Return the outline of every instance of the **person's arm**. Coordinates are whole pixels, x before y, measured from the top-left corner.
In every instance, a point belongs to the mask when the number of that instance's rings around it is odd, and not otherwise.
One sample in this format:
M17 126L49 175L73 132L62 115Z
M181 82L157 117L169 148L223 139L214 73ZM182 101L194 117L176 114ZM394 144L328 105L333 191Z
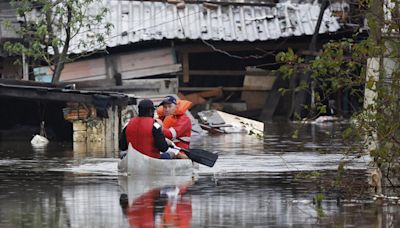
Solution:
M161 125L156 122L153 125L152 132L154 139L156 147L162 152L166 152L168 149L169 148L167 142L166 142L164 134L163 134Z
M175 123L172 127L168 128L163 128L162 131L166 138L167 137L168 139L172 139L172 140L180 137L185 133L188 131L190 131L192 127L192 124L190 120L187 116L181 116Z
M128 148L128 144L126 136L126 127L124 127L120 135L119 142L119 149L122 151L126 151Z

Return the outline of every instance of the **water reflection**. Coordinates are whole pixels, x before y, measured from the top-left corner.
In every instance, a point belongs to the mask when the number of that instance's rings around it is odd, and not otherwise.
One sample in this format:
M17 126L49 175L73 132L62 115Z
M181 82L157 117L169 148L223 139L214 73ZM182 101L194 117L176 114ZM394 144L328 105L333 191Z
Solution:
M142 177L130 177L125 180L120 180L121 189L123 189L119 200L123 213L127 218L131 227L190 227L192 215L192 200L188 191L188 190L193 184L190 177L180 177L176 180L162 177L148 177L145 179ZM159 187L153 187L159 185Z

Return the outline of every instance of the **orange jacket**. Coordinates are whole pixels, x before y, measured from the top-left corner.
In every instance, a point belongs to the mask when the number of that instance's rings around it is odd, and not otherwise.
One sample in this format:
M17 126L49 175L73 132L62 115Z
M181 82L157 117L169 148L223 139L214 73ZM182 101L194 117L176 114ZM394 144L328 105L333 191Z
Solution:
M187 149L189 148L192 125L189 117L185 113L191 106L192 102L184 100L178 100L176 109L174 114L167 116L164 115L164 110L162 106L158 107L157 112L158 116L163 122L163 134L169 139L170 139L179 147Z

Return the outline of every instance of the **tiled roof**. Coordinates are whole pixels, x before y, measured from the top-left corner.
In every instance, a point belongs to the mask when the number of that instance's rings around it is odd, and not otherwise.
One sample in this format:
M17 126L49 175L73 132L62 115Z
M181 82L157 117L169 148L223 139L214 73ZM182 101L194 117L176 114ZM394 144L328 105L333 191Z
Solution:
M178 9L176 5L164 2L144 1L122 1L108 0L106 4L110 11L106 21L112 23L114 27L111 33L106 39L107 46L112 47L150 40L173 39L198 39L220 41L261 41L277 39L283 37L307 35L313 34L320 9L320 5L307 3L303 4L296 4L288 2L277 4L273 7L230 4L232 5L217 5L212 9L206 7L202 4L186 4L183 9ZM340 28L339 24L328 8L325 12L319 33L335 32ZM84 51L74 47L73 52L77 53ZM77 39L84 39L85 34L81 34Z

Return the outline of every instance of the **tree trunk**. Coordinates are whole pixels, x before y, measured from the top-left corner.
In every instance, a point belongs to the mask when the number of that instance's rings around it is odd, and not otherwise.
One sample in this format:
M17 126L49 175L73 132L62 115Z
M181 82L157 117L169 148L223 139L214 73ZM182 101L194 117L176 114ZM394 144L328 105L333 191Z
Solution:
M55 66L55 68L52 79L52 83L56 83L59 82L62 70L64 69L65 61L65 57L60 57L59 60Z
M52 83L56 83L59 82L62 70L64 69L64 67L68 53L69 46L71 38L71 25L70 25L72 18L72 8L71 3L67 3L67 8L68 12L67 17L67 26L65 27L66 37L65 35L65 40L62 52L59 55L56 59L57 59L55 69L53 74Z

